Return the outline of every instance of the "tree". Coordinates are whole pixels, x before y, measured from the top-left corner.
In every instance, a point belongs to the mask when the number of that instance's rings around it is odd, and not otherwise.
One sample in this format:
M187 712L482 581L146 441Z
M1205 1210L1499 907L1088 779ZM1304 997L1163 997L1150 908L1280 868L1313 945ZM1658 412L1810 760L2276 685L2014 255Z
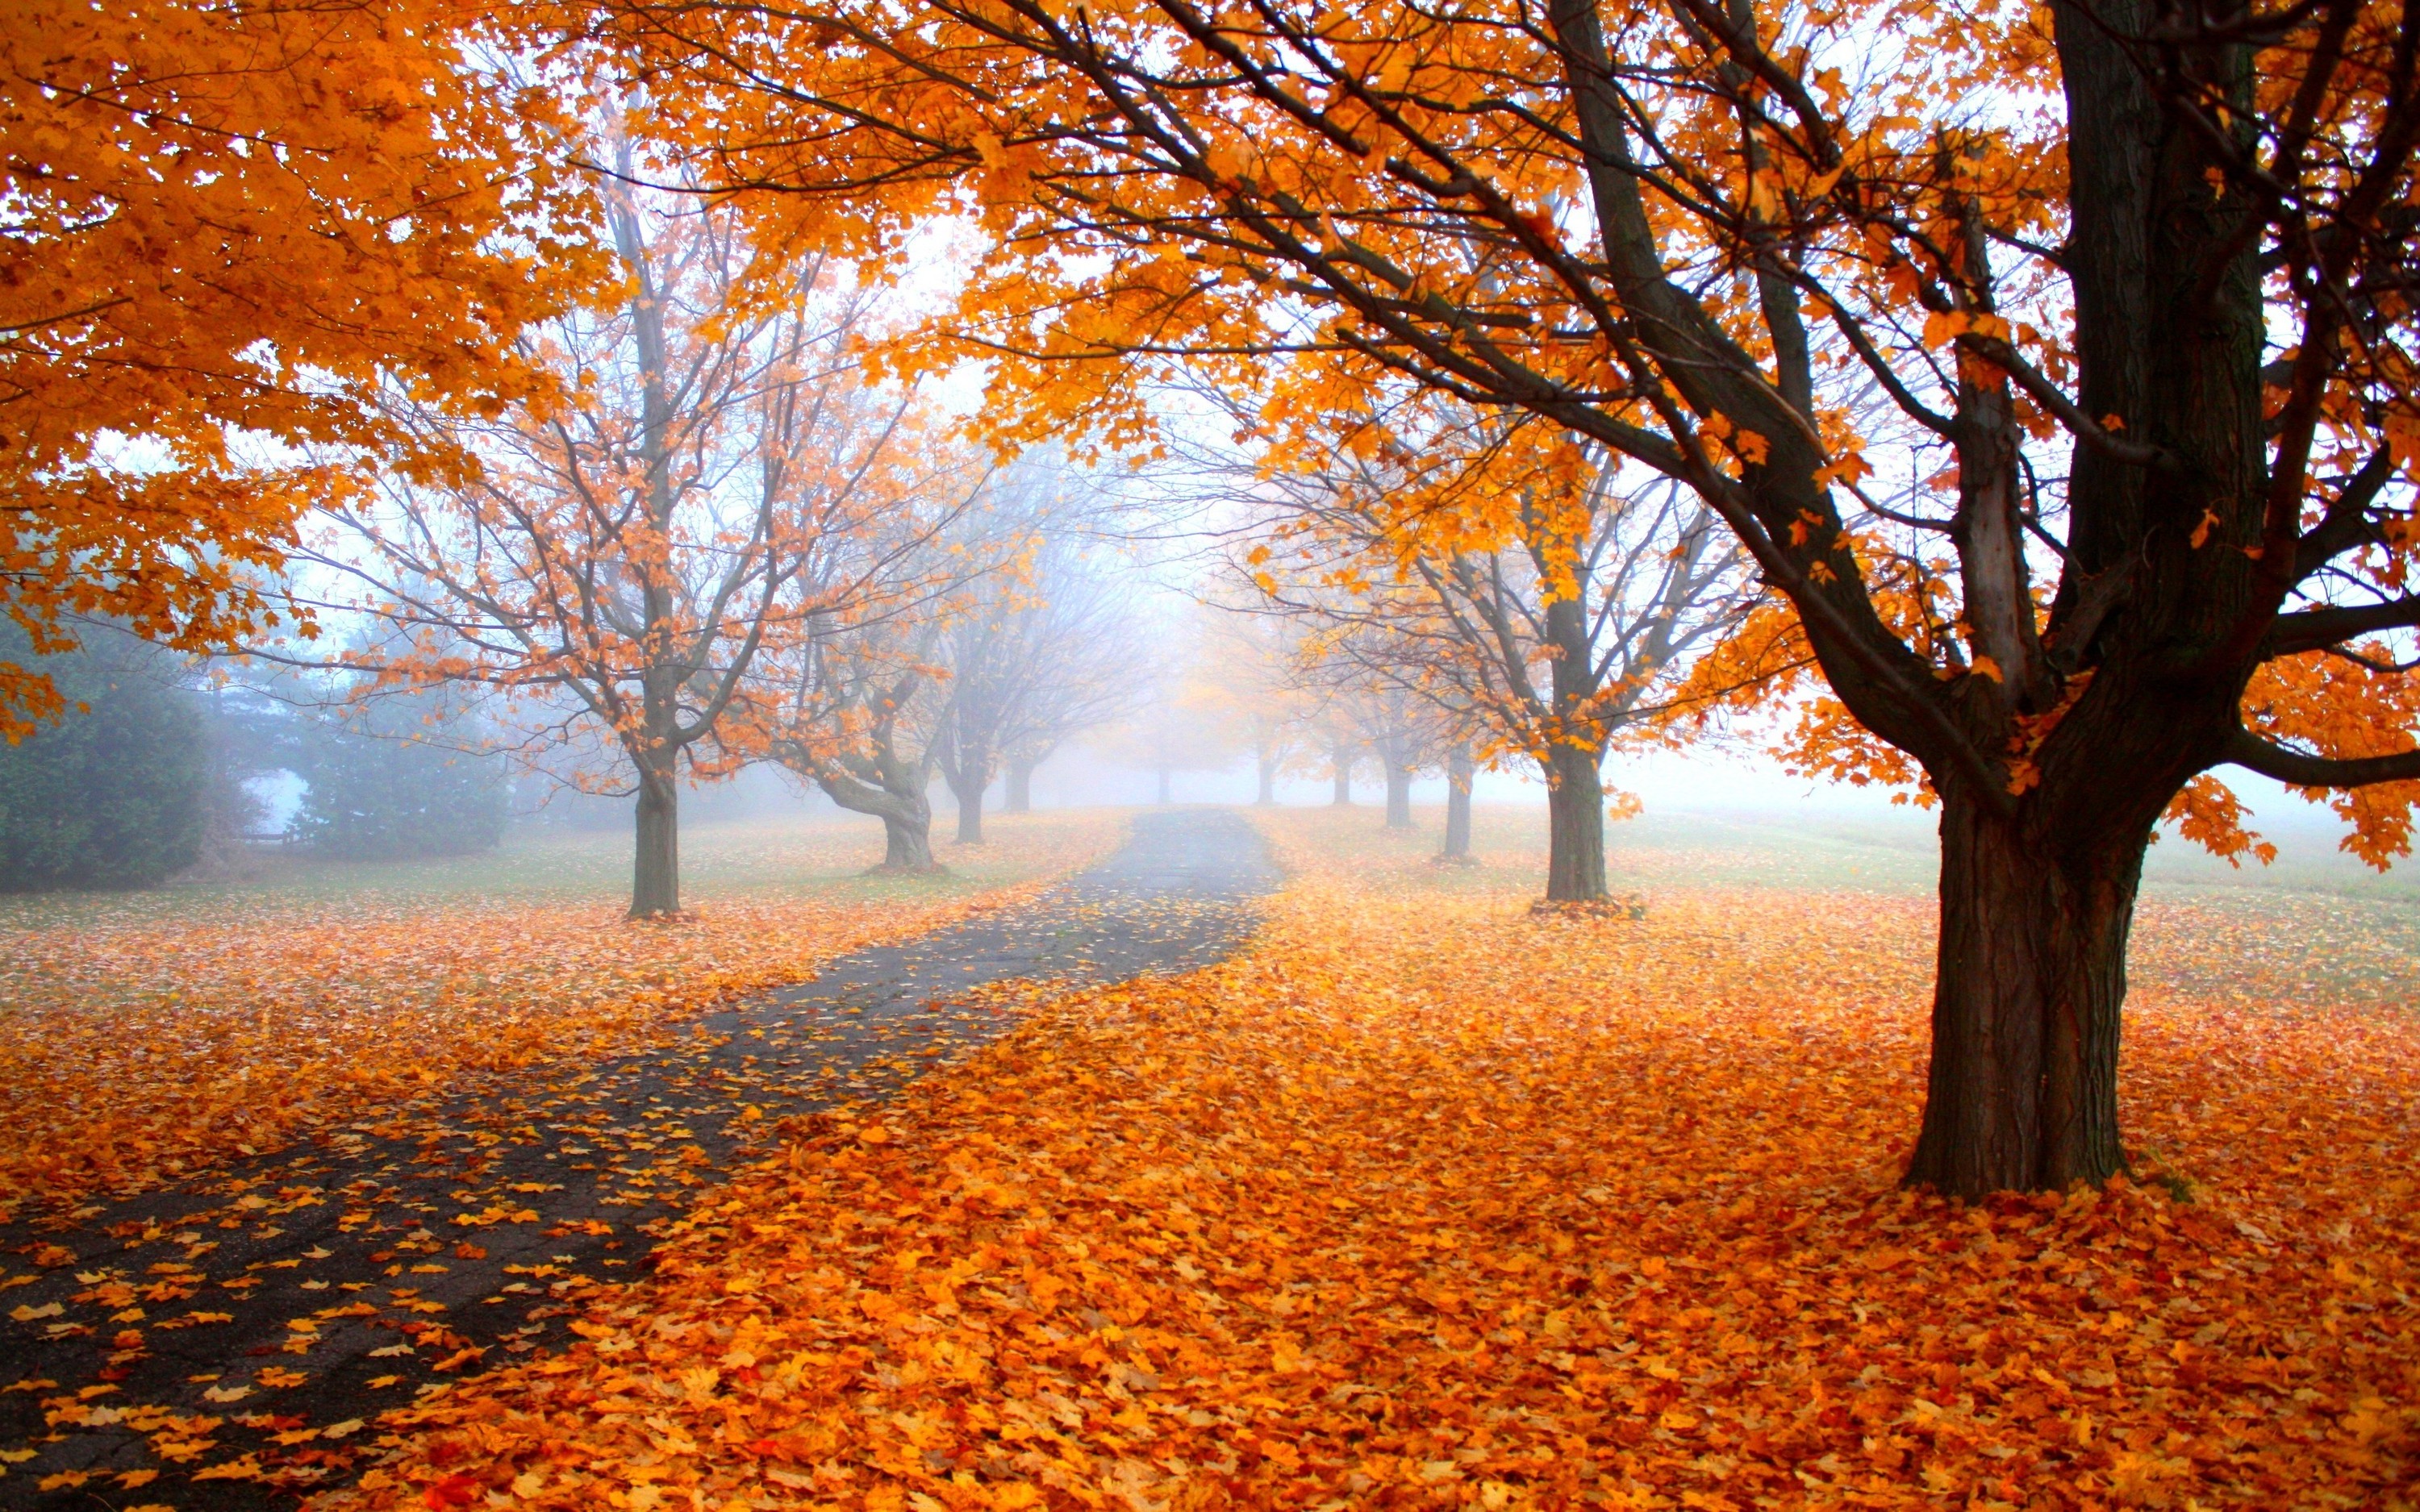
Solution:
M307 784L293 822L294 836L320 854L345 859L380 860L458 856L496 847L508 820L509 782L499 758L483 750L484 733L475 718L442 688L427 693L375 696L294 719L282 751L286 765Z
M991 577L1014 566L996 537L985 537L978 515L993 472L965 450L928 440L923 466L890 490L890 502L822 569L823 579L847 579L849 591L841 594L810 579L798 591L814 606L750 673L743 713L721 737L739 757L770 760L814 784L841 808L880 818L887 844L878 871L915 873L941 872L931 851L929 790L951 732L951 669L943 659L947 634L971 612Z
M1274 513L1244 567L1276 609L1331 626L1317 641L1331 675L1359 685L1368 739L1388 773L1389 824L1408 825L1408 773L1417 763L1462 749L1460 840L1447 854L1467 855L1469 741L1535 761L1548 789L1550 847L1546 894L1551 902L1606 897L1603 764L1619 737L1671 715L1697 656L1736 625L1745 609L1740 554L1709 509L1676 485L1651 482L1606 451L1536 421L1494 421L1434 401L1399 404L1378 416L1329 420L1338 444L1280 451L1334 459L1324 466L1274 470L1264 487ZM1726 689L1699 687L1693 699L1719 698Z
M357 607L403 636L406 649L355 653L347 663L392 683L475 683L505 694L495 717L519 721L517 750L535 766L604 746L618 772L572 771L566 779L637 791L631 918L679 912L678 795L685 770L723 771L718 728L763 649L864 593L888 559L856 548L912 478L907 395L870 388L846 347L872 317L873 299L822 261L784 264L778 299L754 301L740 277L752 255L728 214L676 212L616 185L604 191L609 224L626 284L618 304L551 323L529 355L577 395L567 404L520 403L480 422L398 403L398 422L461 452L467 466L442 480L394 479L376 500L337 505L338 532L316 560L365 587Z
M997 565L970 583L958 596L942 635L942 659L950 673L937 763L956 801L958 842L981 843L984 791L1006 768L1010 810L1029 809L1031 773L1069 737L1122 717L1135 697L1130 666L1134 627L1128 601L1109 577L1085 530L1090 504L1065 469L1022 458L998 477L984 527Z
M0 603L40 653L75 640L67 615L102 615L185 651L228 646L279 622L264 576L280 565L302 512L376 466L427 466L429 459L385 421L375 395L390 380L436 400L476 406L529 391L538 377L514 358L515 334L579 295L599 270L584 199L564 163L568 127L556 93L489 68L494 13L439 0L382 0L302 8L23 0L0 13L0 114L8 213L0 249ZM0 734L62 707L31 662L0 662ZM262 440L336 454L298 465L256 443Z
M1749 553L1830 690L1824 737L1846 762L1917 779L1942 808L1942 918L1927 1107L1907 1179L1960 1195L2099 1180L2123 1167L2116 1087L2124 956L2145 845L2180 802L2234 844L2215 768L2233 763L2332 797L2371 860L2405 853L2420 766L2409 645L2420 601L2403 587L2412 550L2412 155L2420 135L2420 13L2342 0L2262 11L2089 0L1981 11L1586 0L1443 9L1126 1L1077 21L1041 0L898 6L625 8L633 44L683 78L660 106L709 123L720 182L787 190L753 202L767 219L802 227L830 214L817 192L884 193L901 214L970 203L994 240L952 328L991 355L1003 425L1143 431L1129 376L1178 361L1252 388L1248 370L1292 359L1291 404L1345 409L1393 380L1543 418L1695 492ZM1876 393L1896 417L1888 432L1851 422ZM1864 486L1885 465L1911 484L1889 503Z
M120 634L85 632L82 651L45 657L31 656L22 635L7 627L0 646L18 655L70 704L56 727L0 747L0 890L151 887L194 864L201 855L208 821L211 764L204 726L172 658Z
M1276 781L1290 761L1302 754L1310 700L1298 676L1299 626L1281 617L1254 611L1254 594L1224 594L1200 621L1202 643L1189 701L1225 732L1230 744L1250 751L1256 772L1255 806L1276 805Z
M880 818L885 829L885 855L877 872L923 874L943 872L931 850L929 793L936 765L939 670L928 660L938 638L929 625L918 632L892 624L808 641L787 687L788 707L763 745L770 758L814 783L841 808Z

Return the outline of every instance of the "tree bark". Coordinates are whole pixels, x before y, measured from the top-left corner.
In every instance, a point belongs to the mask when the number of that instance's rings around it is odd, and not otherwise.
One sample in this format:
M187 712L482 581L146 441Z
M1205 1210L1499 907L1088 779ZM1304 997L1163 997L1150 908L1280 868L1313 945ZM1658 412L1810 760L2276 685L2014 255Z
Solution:
M1387 805L1386 828L1407 829L1414 827L1411 807L1411 789L1413 774L1409 768L1390 760L1385 764L1386 801Z
M880 870L892 872L930 872L939 871L931 850L928 815L923 817L904 812L886 812L880 815L885 827L886 855Z
M1258 753L1257 762L1258 785L1255 801L1257 807L1273 807L1276 803L1275 782L1280 763L1273 749L1264 748Z
M1471 790L1474 774L1474 764L1467 745L1457 745L1449 752L1447 764L1448 798L1444 842L1439 854L1442 859L1459 860L1469 858L1471 833Z
M989 780L981 764L968 764L950 783L956 809L956 841L963 844L984 843L983 823L983 798Z
M1340 744L1332 749L1331 760L1333 793L1332 805L1340 807L1352 806L1351 780L1352 759L1348 748Z
M1003 811L1011 813L1026 813L1032 810L1032 778L1037 763L1032 761L1012 758L1008 763L1005 776Z
M2081 855L2057 855L1953 790L1943 799L1939 940L1928 1102L1907 1182L1971 1199L1999 1190L2054 1189L2102 1180L2125 1167L2118 1123L2117 1078L2126 948L2149 830L2104 837Z
M672 770L654 771L641 767L636 811L636 833L632 897L628 917L634 918L661 917L680 912L677 826L678 800L677 778Z
M1596 753L1576 747L1556 746L1543 764L1548 787L1550 847L1546 898L1551 902L1590 902L1606 897L1603 785Z

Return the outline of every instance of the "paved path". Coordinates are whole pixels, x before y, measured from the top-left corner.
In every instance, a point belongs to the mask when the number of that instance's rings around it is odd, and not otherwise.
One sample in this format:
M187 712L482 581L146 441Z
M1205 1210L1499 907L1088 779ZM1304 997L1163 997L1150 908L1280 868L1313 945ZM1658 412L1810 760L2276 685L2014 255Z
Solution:
M644 1271L651 1231L776 1141L782 1119L874 1097L1012 1026L990 984L1020 980L1111 981L1205 965L1233 949L1252 927L1251 901L1277 878L1250 825L1228 810L1177 810L1139 816L1129 843L1107 861L1031 903L907 942L843 956L813 981L697 1022L675 1046L585 1069L544 1068L437 1111L365 1119L290 1149L64 1219L0 1227L0 1259L13 1284L0 1290L0 1457L35 1453L0 1466L0 1508L263 1507L343 1478L375 1443L377 1416L434 1382L561 1342L565 1319Z

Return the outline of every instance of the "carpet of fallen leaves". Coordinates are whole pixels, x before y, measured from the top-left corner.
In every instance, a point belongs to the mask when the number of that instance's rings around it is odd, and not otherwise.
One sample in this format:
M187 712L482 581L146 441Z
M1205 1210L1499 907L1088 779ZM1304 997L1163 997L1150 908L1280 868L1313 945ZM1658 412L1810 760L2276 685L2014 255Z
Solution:
M657 1274L579 1321L577 1348L438 1393L388 1420L390 1458L330 1505L934 1508L1471 1505L2411 1507L2420 1462L2420 1202L2414 1185L2420 1024L2368 1005L2267 1012L2144 991L2131 1016L2125 1093L2140 1182L1966 1208L1893 1189L1919 1095L1928 927L1919 900L1869 894L1664 888L1646 921L1529 918L1523 893L1339 864L1311 841L1344 821L1312 814L1274 822L1294 878L1253 953L1195 976L1082 993L1042 1005L1019 1033L878 1110L820 1127L695 1214Z
M520 896L364 891L28 900L0 920L0 1221L24 1204L142 1190L231 1156L265 1151L310 1130L435 1103L489 1075L555 1060L571 1063L638 1051L719 1002L812 977L822 962L867 944L904 938L1026 895L1112 849L1124 828L1121 815L1099 810L1003 823L983 859L984 872L1021 879L1003 886L725 886L676 922L628 924L613 886ZM828 826L737 841L776 851L784 876L843 878L866 864L867 836ZM706 873L761 874L766 857L736 856L726 835L697 858Z

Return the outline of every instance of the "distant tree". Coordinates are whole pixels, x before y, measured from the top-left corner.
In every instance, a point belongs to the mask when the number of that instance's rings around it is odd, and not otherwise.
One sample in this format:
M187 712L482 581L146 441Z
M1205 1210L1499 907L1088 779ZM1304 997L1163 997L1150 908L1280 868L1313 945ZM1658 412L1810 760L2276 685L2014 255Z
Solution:
M929 792L948 733L950 689L945 643L948 628L969 614L969 600L1003 565L997 538L985 535L977 515L991 477L974 455L937 443L928 448L917 486L896 491L893 505L843 543L793 590L806 607L791 632L767 647L747 678L740 710L720 736L743 759L773 761L814 784L839 807L881 819L887 839L882 871L923 873L941 870L931 853Z
M1189 701L1204 717L1226 730L1228 742L1249 752L1255 764L1256 806L1275 805L1277 779L1291 761L1302 755L1313 733L1309 723L1313 705L1298 676L1299 627L1284 617L1257 613L1224 594L1203 613L1202 639Z
M0 748L0 888L16 891L65 888L126 888L154 886L195 864L209 824L212 761L206 725L171 656L112 631L85 631L79 653L32 657L23 632L0 624L0 655L15 654L60 693L68 707L56 724Z
M1005 521L995 516L988 551L998 563L960 593L941 636L941 657L949 675L936 762L956 802L958 841L981 843L984 794L1005 766L1012 811L1029 809L1032 772L1072 735L1115 721L1137 702L1131 604L1082 534L1081 500L1068 498L1058 471L1020 478L1013 469L1004 488L1016 501Z
M943 871L931 853L931 796L942 705L941 671L932 659L939 637L936 626L891 620L820 637L779 658L769 658L761 671L767 681L787 672L787 687L775 694L787 700L768 725L761 747L770 759L806 779L844 810L877 817L885 827L885 855L878 871L919 874Z
M1390 822L1406 823L1409 771L1475 735L1482 749L1533 759L1546 782L1551 821L1547 898L1578 902L1606 896L1604 761L1620 734L1647 727L1684 696L1705 702L1721 692L1683 688L1697 658L1742 621L1749 607L1744 555L1707 505L1675 484L1647 481L1612 454L1544 423L1485 416L1434 399L1404 403L1383 415L1338 416L1339 441L1315 467L1272 471L1262 490L1270 509L1268 532L1240 565L1273 609L1323 627L1308 639L1310 673L1331 688L1330 729L1355 730L1388 770ZM1483 513L1465 501L1474 492L1495 501ZM1426 718L1411 719L1406 704L1426 703Z
M478 723L441 689L435 693L377 697L300 720L287 753L287 765L307 783L292 825L295 838L322 855L348 859L379 860L465 855L498 845L509 817L509 780L500 758L481 752Z
M677 913L679 788L728 749L718 732L759 653L861 588L838 563L868 561L854 546L917 480L906 394L872 388L848 347L874 316L873 296L821 263L789 266L782 298L759 303L744 283L754 257L727 219L616 187L607 192L607 221L628 285L620 303L547 325L535 351L577 400L561 406L523 405L479 422L412 406L410 423L448 438L476 464L454 478L391 480L382 497L336 511L344 531L321 561L367 585L359 607L411 643L350 658L353 666L405 684L473 683L502 692L494 717L518 720L520 759L577 782L637 793L631 918Z

